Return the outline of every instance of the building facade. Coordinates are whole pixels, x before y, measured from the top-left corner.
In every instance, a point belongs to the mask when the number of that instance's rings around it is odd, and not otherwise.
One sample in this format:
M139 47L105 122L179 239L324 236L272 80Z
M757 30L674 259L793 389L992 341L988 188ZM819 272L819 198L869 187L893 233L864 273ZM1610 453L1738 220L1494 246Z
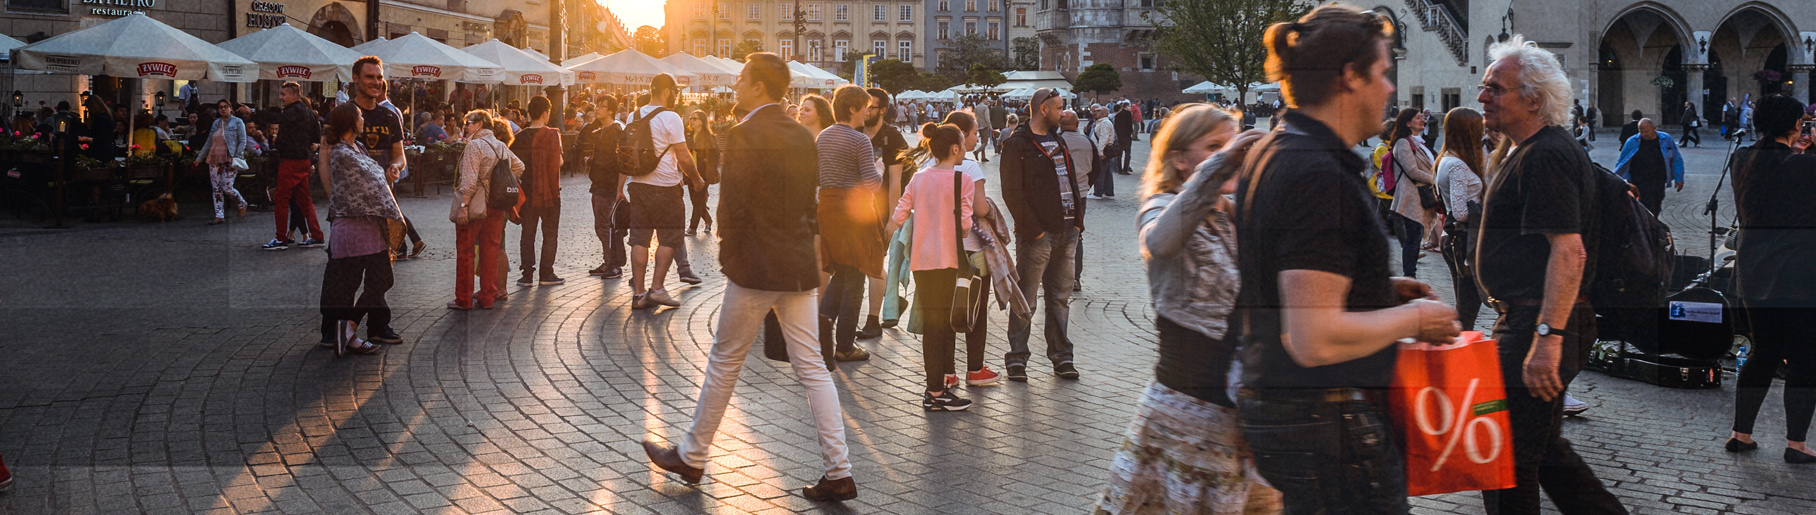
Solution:
M839 74L845 63L869 52L921 66L926 65L922 34L925 21L924 0L854 0L839 2L724 1L696 0L670 0L666 5L664 33L667 37L668 51L728 57L741 43L752 42L760 49L793 59L798 56L802 61Z
M1181 90L1203 80L1195 76L1168 70L1167 59L1152 51L1147 42L1155 35L1153 25L1142 15L1159 16L1153 9L1156 0L1035 0L1035 31L1041 43L1040 69L1060 72L1070 80L1085 68L1097 63L1110 63L1118 70L1124 88L1110 95L1134 99L1190 100L1203 99L1202 95L1185 95Z
M1009 54L1009 39L1006 13L1009 6L1007 0L925 0L926 40L925 52L928 57L926 70L937 70L942 59L952 48L955 40L963 36L975 34L983 37L987 47L1000 51L1006 58Z
M223 2L206 0L6 0L6 10L0 17L0 33L28 43L113 20L137 11L210 42L221 42L231 37L232 29L229 16L222 14ZM91 91L114 104L139 103L146 107L155 107L150 91L175 91L171 81L128 78L99 79L75 75L42 75L21 73L0 75L0 90L23 93L27 108L36 109L40 105L53 106L62 100L78 105L81 91ZM202 89L209 97L225 94L227 86L216 84ZM167 102L174 106L174 96L167 95Z
M1679 125L1687 101L1711 127L1720 121L1722 103L1786 92L1807 103L1816 100L1810 87L1816 54L1816 2L1728 0L1675 0L1586 2L1563 0L1406 0L1377 8L1401 27L1396 74L1398 105L1440 110L1458 106L1478 107L1473 89L1487 65L1487 47L1505 35L1520 34L1557 55L1572 80L1575 100L1600 111L1599 126L1619 127L1634 110L1667 126Z

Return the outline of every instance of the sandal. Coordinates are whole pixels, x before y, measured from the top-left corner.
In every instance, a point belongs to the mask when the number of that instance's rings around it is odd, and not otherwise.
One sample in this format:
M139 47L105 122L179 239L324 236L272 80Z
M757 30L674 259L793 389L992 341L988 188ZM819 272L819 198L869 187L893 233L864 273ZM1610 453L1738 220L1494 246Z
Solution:
M207 225L219 225L225 222L224 218L213 218Z

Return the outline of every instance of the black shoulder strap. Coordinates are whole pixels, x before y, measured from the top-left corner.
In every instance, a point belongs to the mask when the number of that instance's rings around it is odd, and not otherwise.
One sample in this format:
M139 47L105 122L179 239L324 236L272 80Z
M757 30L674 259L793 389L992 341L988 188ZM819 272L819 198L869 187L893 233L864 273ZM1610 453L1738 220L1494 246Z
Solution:
M962 181L965 173L958 171L954 166L953 173L953 186L954 210L953 215L955 235L955 244L959 261L960 273L963 275L966 264L961 221L963 199L962 194Z

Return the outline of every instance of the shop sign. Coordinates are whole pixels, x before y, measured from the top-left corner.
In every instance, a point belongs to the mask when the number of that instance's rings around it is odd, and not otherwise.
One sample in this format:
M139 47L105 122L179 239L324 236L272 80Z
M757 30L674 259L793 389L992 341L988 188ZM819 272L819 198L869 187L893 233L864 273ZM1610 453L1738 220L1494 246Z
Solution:
M295 78L307 80L312 74L311 68L304 66L292 66L281 66L276 69L275 73L278 78Z
M440 67L428 65L420 65L412 68L412 77L440 77L441 73Z
M596 76L595 72L587 71L578 72L577 81L588 82L596 80Z
M142 62L137 67L137 72L140 77L160 77L175 79L177 72L177 68L174 64L161 62Z
M538 74L524 74L520 76L520 84L526 85L529 84L542 84L543 80L542 76Z
M246 26L254 28L273 28L286 22L285 5L280 3L253 1L250 6L250 12L246 13Z
M99 16L126 16L135 11L148 10L157 7L156 0L82 0L82 4L91 6L88 14Z

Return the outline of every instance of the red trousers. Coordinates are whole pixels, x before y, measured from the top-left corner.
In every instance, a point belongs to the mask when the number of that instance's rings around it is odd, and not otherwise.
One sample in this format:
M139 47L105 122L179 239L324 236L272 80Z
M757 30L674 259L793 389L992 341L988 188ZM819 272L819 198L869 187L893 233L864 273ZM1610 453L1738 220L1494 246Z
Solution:
M500 213L488 212L488 216L480 220L473 220L466 224L456 226L457 244L456 302L461 306L474 307L473 292L475 253L478 254L478 273L480 280L478 307L491 307L499 292L501 268L498 264L502 250L503 226L506 218Z
M279 164L276 185L272 193L272 199L275 211L276 237L280 241L288 239L288 228L290 200L294 198L302 215L307 221L310 239L321 241L325 240L323 233L317 220L308 184L309 173L313 164L311 160L301 159L282 159Z

